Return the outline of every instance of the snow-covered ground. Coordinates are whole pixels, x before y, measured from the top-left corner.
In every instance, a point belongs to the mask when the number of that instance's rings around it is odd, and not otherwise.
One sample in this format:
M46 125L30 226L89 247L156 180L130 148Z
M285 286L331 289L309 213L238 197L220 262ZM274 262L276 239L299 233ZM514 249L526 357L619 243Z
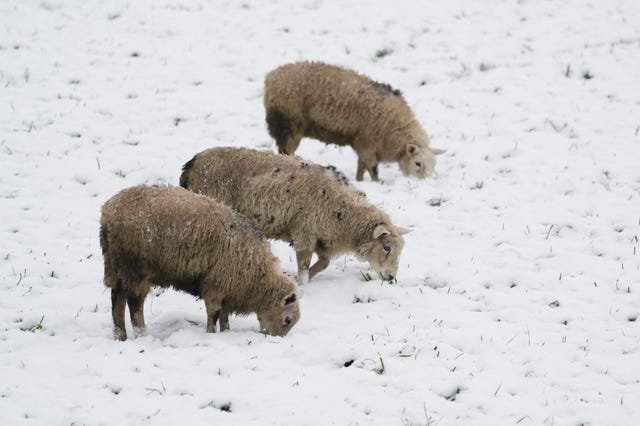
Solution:
M567 0L334 1L76 0L3 0L0 11L0 425L233 424L634 425L640 417L640 27L640 3L636 0L589 1ZM120 189L140 183L177 183L182 164L206 147L228 145L275 149L266 129L261 96L264 73L281 64L302 59L315 59L348 66L400 89L438 148L449 150L439 158L436 178L420 181L402 176L395 164L380 168L382 183L355 183L400 226L414 227L405 244L397 285L363 280L368 266L349 255L339 257L304 289L301 322L284 338L259 335L255 316L232 318L229 333L206 334L203 302L169 290L146 299L148 336L123 342L113 342L109 294L103 286L98 227L100 205ZM305 139L297 154L320 163L333 164L355 179L356 153ZM284 243L271 244L286 270L295 272L293 251Z

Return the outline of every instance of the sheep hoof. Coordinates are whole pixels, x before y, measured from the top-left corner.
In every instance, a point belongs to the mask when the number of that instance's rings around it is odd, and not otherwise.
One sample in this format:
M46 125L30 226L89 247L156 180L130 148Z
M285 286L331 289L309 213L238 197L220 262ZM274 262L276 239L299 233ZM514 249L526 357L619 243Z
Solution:
M308 270L304 270L300 272L298 276L298 283L301 287L309 282L309 272Z
M126 331L118 327L114 327L113 334L114 341L115 340L120 341L124 341L128 338L127 337Z
M133 327L134 338L144 337L147 333L146 331L146 327Z

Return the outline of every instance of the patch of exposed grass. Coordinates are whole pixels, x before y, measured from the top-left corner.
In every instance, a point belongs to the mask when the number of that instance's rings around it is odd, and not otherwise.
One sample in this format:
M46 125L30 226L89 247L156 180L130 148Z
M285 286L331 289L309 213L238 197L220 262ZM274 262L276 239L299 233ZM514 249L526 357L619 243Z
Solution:
M43 325L44 317L43 315L41 319L37 324L31 326L25 327L21 327L20 330L23 331L35 333L37 331L45 329Z
M456 386L452 393L449 394L444 396L445 399L449 401L455 401L457 397L457 395L461 393L462 389L458 386Z
M389 55L393 53L393 50L388 48L384 48L376 51L376 55L375 53L376 58L382 58Z

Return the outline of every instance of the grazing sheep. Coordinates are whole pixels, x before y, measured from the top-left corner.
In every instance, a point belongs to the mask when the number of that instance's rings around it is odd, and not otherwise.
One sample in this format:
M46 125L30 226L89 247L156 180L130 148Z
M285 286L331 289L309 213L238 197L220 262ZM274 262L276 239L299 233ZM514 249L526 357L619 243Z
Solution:
M399 257L404 244L402 235L408 231L393 225L387 215L368 202L363 194L348 183L341 173L307 162L295 157L241 148L212 148L197 154L184 165L179 185L191 190L214 198L229 205L244 214L258 225L267 237L290 242L295 250L298 267L298 282L303 284L328 266L332 257L342 252L354 252L367 261L385 280L393 280L397 272ZM317 262L309 268L314 251L318 257Z
M102 208L100 239L104 260L104 284L111 289L112 311L115 339L126 340L125 307L128 303L134 335L144 334L145 328L143 310L144 300L152 285L175 288L203 299L206 306L208 332L214 332L219 319L220 331L229 329L228 317L231 312L245 315L253 312L257 313L261 331L274 335L285 335L300 318L296 283L281 272L277 258L271 253L269 244L257 228L248 219L222 204L177 187L141 185L123 190L105 203Z
M378 162L398 162L403 174L425 178L432 173L436 160L435 156L446 151L429 147L430 140L399 91L386 84L376 82L351 70L319 62L299 62L282 66L267 74L265 81L264 102L269 133L276 141L280 153L294 154L303 136L342 146L349 145L355 150L358 156L356 179L362 181L365 169L374 181L378 181Z

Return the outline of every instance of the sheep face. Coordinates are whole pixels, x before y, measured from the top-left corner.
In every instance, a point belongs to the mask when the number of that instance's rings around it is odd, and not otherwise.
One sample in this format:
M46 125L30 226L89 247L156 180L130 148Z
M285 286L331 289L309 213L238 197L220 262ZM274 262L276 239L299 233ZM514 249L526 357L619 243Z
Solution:
M257 316L260 324L260 331L267 334L277 336L283 336L287 334L299 320L300 316L298 297L297 293L293 293L283 298L278 306L267 311L259 312Z
M436 161L435 155L440 152L436 152L428 147L420 147L414 144L408 144L399 162L399 166L404 175L415 176L422 179L432 175Z
M398 228L390 225L379 224L374 230L372 236L372 240L362 245L358 250L360 257L369 262L370 266L378 273L383 280L391 281L396 277L400 255L404 245L404 241L402 234L410 232L402 228Z

